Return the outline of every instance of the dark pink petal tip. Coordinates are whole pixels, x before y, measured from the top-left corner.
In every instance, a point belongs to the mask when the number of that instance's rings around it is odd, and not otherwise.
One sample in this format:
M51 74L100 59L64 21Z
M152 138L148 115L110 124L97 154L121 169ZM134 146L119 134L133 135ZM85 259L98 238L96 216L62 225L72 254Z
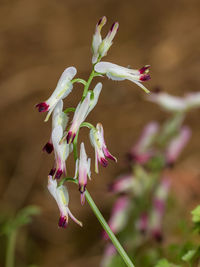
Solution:
M59 169L56 171L56 173L55 178L58 179L60 178L63 173L63 171Z
M67 138L66 136L67 142L68 144L72 143L76 135L76 133L72 133L71 131L69 132L68 133Z
M114 22L111 27L110 30L112 32L116 24L118 24L118 22ZM118 32L118 28L119 28L118 26L117 30Z
M44 112L48 111L49 107L49 105L44 102L38 104L34 107L38 108L39 113L40 112Z
M79 190L82 195L84 193L86 189L86 185L80 185L79 183Z
M140 74L142 74L146 72L150 67L150 65L147 65L143 67L139 70Z
M163 240L163 236L160 230L155 230L154 232L153 230L152 236L153 234L153 238L158 242L161 243Z
M65 216L60 216L58 224L59 227L66 228L67 226L67 221Z
M49 173L50 176L54 176L56 169L54 168L52 168Z
M150 75L146 74L142 74L140 77L140 81L147 81L151 79Z
M107 167L108 163L108 161L104 158L100 158L100 163L103 167Z
M52 143L48 142L47 142L43 148L42 150L47 152L49 154L53 151L53 147Z

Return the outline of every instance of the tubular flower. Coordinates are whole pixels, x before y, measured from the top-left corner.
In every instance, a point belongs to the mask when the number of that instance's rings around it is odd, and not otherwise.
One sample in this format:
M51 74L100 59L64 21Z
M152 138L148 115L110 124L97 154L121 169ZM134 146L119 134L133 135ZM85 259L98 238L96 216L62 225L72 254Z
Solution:
M115 203L112 210L111 216L108 223L110 227L114 234L116 234L120 232L125 226L128 220L128 216L130 200L129 199L127 196L122 196L118 198ZM106 232L103 232L103 237L108 240L108 236Z
M57 126L61 125L63 129L63 132L66 127L68 122L68 117L63 111L63 102L64 101L60 100L55 107L53 111L52 122L52 132ZM43 148L43 151L47 151L45 152L50 153L53 151L53 146L51 138L45 145Z
M102 42L101 31L102 27L105 25L107 20L105 16L104 15L99 21L96 26L95 34L93 35L92 46L93 55L92 59L92 63L94 64L98 61L99 57L101 58L105 56L106 56L107 53L112 44L112 42L116 34L119 27L119 23L117 22L113 23L113 24L106 37L105 37Z
M72 146L67 144L66 140L65 140L62 142L60 142L63 136L63 126L61 125L59 125L55 127L52 132L51 139L53 144L55 156L55 168L54 168L50 171L50 175L54 175L56 176L54 177L59 179L63 172L66 174L66 164L65 162L68 157L69 153L72 151L71 147Z
M76 173L78 173L79 179L79 190L81 194L81 204L83 205L85 201L85 191L87 183L87 175L91 180L90 174L91 176L90 167L91 160L89 157L87 160L87 155L85 149L83 141L81 144L80 153L80 159L78 163L76 165Z
M98 123L95 130L93 127L90 131L90 139L91 143L95 150L95 172L98 173L98 162L99 162L105 167L107 166L108 162L106 158L109 158L114 161L117 162L117 160L108 150L105 143L104 136L103 126L99 123Z
M94 107L96 104L98 100L102 87L102 83L98 83L95 87L93 91L93 96L92 98L92 93L89 91L83 101L79 103L74 114L74 115L71 126L67 134L67 143L69 143L73 142L74 139L81 124L85 120L87 116Z
M150 123L146 125L138 142L134 146L131 150L130 155L133 160L140 164L144 164L145 163L150 159L153 154L153 152L150 148L152 142L156 136L157 132L158 134L159 127L158 123L154 122L150 122Z
M138 70L131 69L127 68L108 62L99 62L94 66L95 71L101 74L106 74L108 78L113 79L111 80L121 81L126 79L131 81L135 83L140 87L147 93L149 93L149 90L144 87L141 83L150 79L150 75L148 74L150 66L148 65L145 66Z
M168 165L172 165L176 160L182 151L183 149L187 144L189 140L191 135L191 130L189 129L190 128L185 126L181 128L180 132L175 138L170 141L172 142L170 142L166 152L166 158Z
M155 93L151 94L148 98L149 101L156 103L161 106L164 110L172 112L182 112L186 111L187 107L187 104L184 98L173 96L172 96L168 94L163 92L158 92L160 93Z
M162 241L162 231L161 231L163 215L164 215L166 201L167 199L170 186L170 182L168 178L163 178L160 183L155 193L155 194L153 202L153 208L151 214L150 223L149 227L152 235L157 241Z
M135 179L132 174L125 174L127 175L122 175L117 178L109 187L109 191L111 191L113 193L123 193L132 191L134 186L135 186Z
M49 118L52 112L59 100L63 99L69 95L69 94L72 90L73 86L71 82L71 81L75 75L76 75L77 71L75 67L69 67L65 69L60 78L54 91L48 100L47 100L36 105L37 109L38 107L39 112L44 112L48 111L48 113L45 119L46 122Z
M68 206L69 202L69 196L68 191L66 187L62 185L61 186L57 186L57 181L52 178L53 177L49 175L48 178L48 186L47 186L50 193L54 198L55 199L57 204L60 211L60 216L58 224L60 228L61 227L66 228L68 223L68 216L70 216L74 222L81 226L82 226L82 222L81 222L74 217L70 210Z

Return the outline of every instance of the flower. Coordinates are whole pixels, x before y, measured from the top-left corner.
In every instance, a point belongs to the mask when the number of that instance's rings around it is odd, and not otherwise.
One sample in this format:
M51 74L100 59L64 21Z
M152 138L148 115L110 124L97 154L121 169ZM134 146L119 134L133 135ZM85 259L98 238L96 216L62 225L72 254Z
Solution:
M127 196L120 196L116 201L113 207L110 218L108 224L113 232L115 234L119 233L125 226L128 220L128 216L130 200ZM103 232L103 237L108 240L108 236L106 232Z
M145 163L152 157L153 153L152 149L150 149L150 147L158 132L159 128L159 126L157 122L149 122L145 127L139 140L138 141L131 150L130 153L131 158L135 161L140 164L144 164Z
M117 162L117 159L109 152L105 143L104 136L103 128L102 124L98 123L96 126L96 128L92 128L90 131L90 139L91 143L95 150L95 172L98 173L98 162L99 162L105 167L107 166L108 162L106 158L109 158L114 161Z
M169 166L173 164L176 160L185 146L186 146L189 140L191 135L191 131L189 127L185 126L183 127L182 127L178 135L173 138L170 142L167 149L166 154L166 159L167 163Z
M167 111L174 112L182 112L186 110L187 108L187 104L184 98L173 96L172 96L168 94L163 92L158 92L160 93L154 93L149 96L148 97L147 99L152 102L156 103L161 106L161 107Z
M137 182L136 181L135 177L131 174L123 174L125 175L121 175L116 179L109 185L109 191L113 193L125 193L134 191L134 187L135 187Z
M68 122L68 117L63 111L63 102L64 101L60 100L59 101L55 107L53 111L52 122L52 132L53 130L53 129L60 125L62 126L63 130L63 132L66 127ZM53 151L53 146L51 138L50 139L45 145L43 148L43 151L47 151L45 152L50 153Z
M75 75L76 75L77 71L75 67L69 67L65 69L60 78L54 91L48 100L47 100L36 105L37 109L38 107L39 112L44 112L48 111L48 113L45 119L46 122L49 118L52 112L59 100L63 99L69 95L73 88L71 81Z
M98 51L99 47L99 45L100 45L102 41L101 32L102 27L105 25L107 20L105 16L103 16L99 21L96 26L95 34L93 36L92 45L92 49L93 53L92 62L93 64L97 62L99 55Z
M68 223L68 215L71 217L74 222L81 226L82 226L82 222L81 222L74 217L70 210L68 206L69 202L69 196L67 188L64 186L63 185L57 186L57 181L52 178L53 177L49 175L48 178L48 186L47 186L50 193L53 196L57 203L58 207L60 211L60 216L58 224L60 228L61 227L66 228L66 227Z
M80 158L79 162L77 159L76 168L76 173L78 172L79 180L78 178L79 184L79 190L81 194L81 204L83 205L85 201L85 191L87 183L87 175L91 180L90 174L91 176L90 167L91 160L89 157L87 160L87 155L85 151L85 147L83 142L81 143L80 154ZM75 175L76 178L76 174Z
M113 79L111 80L121 81L126 79L131 81L135 83L140 87L147 93L149 93L149 90L144 87L141 83L150 79L150 75L147 74L149 71L150 66L148 65L145 66L138 70L131 69L127 68L108 62L99 62L94 66L95 71L101 74L106 74L108 78Z
M155 195L153 201L153 208L151 213L150 222L149 228L152 235L157 241L162 241L162 237L161 226L164 213L165 209L165 204L167 199L170 186L170 182L168 177L163 177L157 189L156 190Z
M68 118L66 114L62 111L63 106L63 102L61 99L56 106L53 113L52 122L52 128L51 141L53 145L55 157L55 168L54 168L50 171L50 175L55 175L55 178L60 178L63 172L66 174L66 166L65 162L68 157L69 154L72 150L72 146L68 144L67 144L66 140L63 140L63 142L60 142L63 136L64 128L65 130L68 120Z
M116 34L119 27L119 23L117 22L113 23L110 30L102 42L101 31L102 27L105 25L107 20L105 16L99 20L99 21L96 26L95 34L93 35L92 46L93 55L92 59L92 63L95 64L98 60L98 59L103 57L106 56L107 53L112 44L112 42Z
M74 114L74 115L71 126L67 134L67 143L69 143L73 142L74 139L81 124L85 120L87 116L94 107L96 104L98 100L102 87L102 83L98 83L95 87L92 93L90 90L83 101L79 103Z

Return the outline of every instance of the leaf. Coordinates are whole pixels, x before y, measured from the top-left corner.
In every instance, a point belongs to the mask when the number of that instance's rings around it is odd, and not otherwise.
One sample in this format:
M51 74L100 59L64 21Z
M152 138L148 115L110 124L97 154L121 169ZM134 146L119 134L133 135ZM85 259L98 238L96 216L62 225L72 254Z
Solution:
M195 255L197 251L198 250L195 249L187 251L187 253L186 254L182 256L182 260L186 262L190 262L193 258Z
M181 267L178 265L174 265L176 264L171 263L166 259L163 259L159 260L159 262L154 266L157 267Z
M199 223L200 223L200 205L198 205L194 210L193 209L191 213L192 215L192 219L193 223L196 223L194 224Z

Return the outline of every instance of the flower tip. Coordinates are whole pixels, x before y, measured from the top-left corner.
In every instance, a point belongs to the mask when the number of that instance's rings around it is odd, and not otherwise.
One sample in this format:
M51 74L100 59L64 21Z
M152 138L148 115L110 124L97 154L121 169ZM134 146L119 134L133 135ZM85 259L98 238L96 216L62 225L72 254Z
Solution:
M53 150L53 145L49 142L47 142L43 148L42 150L45 152L46 151L49 155Z
M70 131L69 131L66 138L67 140L67 144L68 144L72 143L76 135L76 134Z
M83 193L81 193L80 197L81 205L83 206L85 203L85 194Z
M117 32L119 28L119 23L118 22L114 22L111 27L110 31L113 32L111 31L116 31Z
M146 74L142 74L140 77L140 81L147 81L151 79L150 75Z
M58 224L59 227L66 228L68 223L67 221L67 217L65 216L60 216Z
M107 167L108 163L108 162L105 158L101 157L103 158L100 158L100 162L103 167Z
M146 65L139 70L140 74L147 73L149 72L150 65Z
M100 26L98 25L102 25L102 26L106 24L107 20L106 16L103 16L99 21L97 25Z
M55 177L56 179L60 179L61 175L62 177L63 171L60 169L59 168L56 172Z
M49 107L49 105L44 102L42 102L34 106L39 109L37 110L40 112L44 112L48 111Z

